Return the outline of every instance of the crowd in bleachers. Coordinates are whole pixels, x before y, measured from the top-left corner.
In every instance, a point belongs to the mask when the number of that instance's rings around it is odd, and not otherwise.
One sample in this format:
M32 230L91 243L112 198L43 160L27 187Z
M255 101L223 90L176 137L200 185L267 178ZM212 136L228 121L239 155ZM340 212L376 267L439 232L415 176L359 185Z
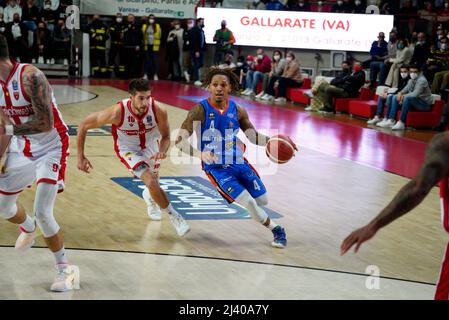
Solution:
M0 0L0 33L7 38L11 56L21 62L46 63L61 63L68 64L70 52L71 34L65 26L65 7L72 1L54 0Z

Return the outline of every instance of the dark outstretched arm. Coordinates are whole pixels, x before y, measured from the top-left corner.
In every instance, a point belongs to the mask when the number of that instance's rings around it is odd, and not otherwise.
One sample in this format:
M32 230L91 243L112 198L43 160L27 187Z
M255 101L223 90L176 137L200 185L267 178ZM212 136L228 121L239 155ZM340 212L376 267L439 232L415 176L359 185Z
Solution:
M443 133L434 137L429 144L426 155L425 161L417 176L403 187L389 204L367 225L351 233L343 242L341 246L341 253L343 254L349 250L354 244L357 244L355 251L357 252L361 244L374 236L379 229L387 225L405 214L409 212L422 202L434 185L447 175L449 171L449 133Z
M181 129L176 139L175 146L183 152L191 156L195 156L196 157L201 158L201 152L195 148L189 143L188 139L193 133L197 126L204 122L204 108L200 105L195 105L189 112L186 118L182 124Z

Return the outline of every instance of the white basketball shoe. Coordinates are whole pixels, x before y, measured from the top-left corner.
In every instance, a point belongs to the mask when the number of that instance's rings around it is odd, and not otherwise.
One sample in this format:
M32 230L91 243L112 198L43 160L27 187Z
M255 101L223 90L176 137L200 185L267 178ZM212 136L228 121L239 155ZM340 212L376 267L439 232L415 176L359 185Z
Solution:
M59 292L63 292L68 291L75 289L77 290L80 289L80 274L79 267L74 265L68 265L60 269L57 266L57 274L53 283L51 286L51 291Z
M160 208L155 202L152 198L149 192L148 188L145 187L142 193L142 196L144 200L147 205L147 213L150 219L154 221L160 221L161 219L161 210Z
M33 232L28 232L22 227L18 227L21 232L21 233L17 239L15 245L15 249L22 252L26 251L32 247L35 243L35 239L37 235L37 229L35 225L35 228Z
M179 237L180 236L181 237L188 233L190 231L190 227L185 220L180 214L176 213L171 213L173 214L169 214L169 216L170 220L176 231Z

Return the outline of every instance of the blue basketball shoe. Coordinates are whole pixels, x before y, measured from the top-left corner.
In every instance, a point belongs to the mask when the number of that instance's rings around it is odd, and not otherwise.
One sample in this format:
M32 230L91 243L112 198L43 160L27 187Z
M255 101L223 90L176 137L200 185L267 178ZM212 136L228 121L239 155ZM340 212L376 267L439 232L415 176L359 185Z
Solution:
M285 229L278 225L272 230L273 236L274 234L274 239L272 243L272 246L276 248L285 248L287 244L286 234Z

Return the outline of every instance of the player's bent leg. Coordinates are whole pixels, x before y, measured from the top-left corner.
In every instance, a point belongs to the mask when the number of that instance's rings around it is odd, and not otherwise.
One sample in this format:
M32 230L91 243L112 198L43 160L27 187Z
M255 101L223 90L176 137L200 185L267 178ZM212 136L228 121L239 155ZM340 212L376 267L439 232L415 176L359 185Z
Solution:
M141 175L141 179L145 184L149 190L152 197L162 210L168 214L171 222L179 236L183 236L190 231L190 227L185 220L172 206L169 201L168 197L165 192L161 188L159 183L158 174L152 173L149 169L144 171Z
M29 238L29 235L33 235L35 232L35 221L31 217L27 215L23 206L17 203L18 194L14 195L6 195L0 194L0 216L1 216L10 222L15 224L19 224L19 229L21 232L21 234L16 242L15 246L16 250L22 251L30 248L34 243L34 236Z
M252 217L271 230L273 234L274 239L271 246L278 248L284 248L287 244L286 234L285 229L273 222L268 216L263 208L260 207L257 202L250 194L248 191L244 190L235 200L236 203L246 208ZM267 199L261 198L258 202L264 203L268 203Z
M268 205L268 198L266 194L266 193L256 198L255 199L257 204L262 207Z
M51 288L52 291L62 292L75 289L79 289L80 276L78 266L70 265L66 255L62 233L59 226L54 217L53 213L54 205L58 189L57 184L43 183L39 183L37 187L34 209L36 221L41 230L47 245L54 255L57 274Z

